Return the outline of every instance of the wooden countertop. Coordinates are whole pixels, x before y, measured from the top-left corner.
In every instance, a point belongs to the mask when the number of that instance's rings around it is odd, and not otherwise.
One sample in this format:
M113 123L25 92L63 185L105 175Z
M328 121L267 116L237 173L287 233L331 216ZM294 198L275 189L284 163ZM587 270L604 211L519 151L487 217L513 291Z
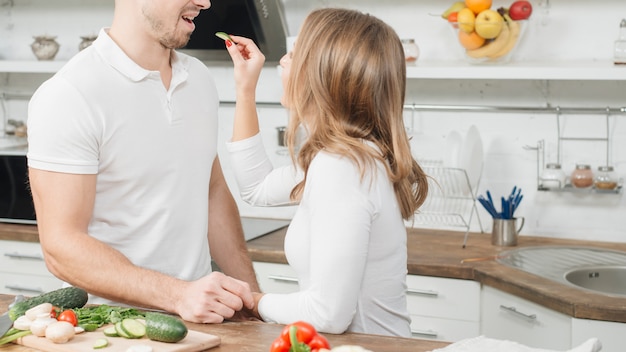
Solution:
M462 259L492 257L503 251L521 247L566 245L579 246L586 246L626 251L626 243L619 243L573 240L526 236L519 236L517 247L499 247L491 245L490 234L470 233L466 248L462 247L464 232L418 229L408 229L408 274L473 280L523 298L567 315L578 318L621 322L626 323L626 298L612 297L594 293L563 284L499 264L494 259L477 262L462 263ZM248 247L253 261L287 263L283 250L283 244L286 228L248 242Z
M525 236L519 236L518 247L498 247L490 244L490 234L470 233L466 248L462 248L464 233L460 232L420 229L408 229L408 274L473 280L509 293L570 316L578 318L621 322L626 323L626 298L612 297L580 289L502 265L493 260L464 263L460 261L470 258L493 257L502 251L520 247L565 245L584 246L626 251L626 243L587 241ZM252 261L287 263L283 250L283 244L286 228L247 242ZM37 242L38 238L36 227L31 225L0 224L0 240L17 240Z
M220 324L202 324L186 323L189 329L204 332L221 337L221 344L218 346L207 351L217 352L268 351L273 340L280 335L283 325L265 323L261 322L227 322ZM344 345L359 345L376 352L425 352L444 347L450 343L422 340L361 334L348 333L339 335L323 334L333 347ZM13 344L8 344L0 347L1 352L17 352L38 351L31 348ZM7 311L8 304L13 301L13 295L0 295L0 313Z

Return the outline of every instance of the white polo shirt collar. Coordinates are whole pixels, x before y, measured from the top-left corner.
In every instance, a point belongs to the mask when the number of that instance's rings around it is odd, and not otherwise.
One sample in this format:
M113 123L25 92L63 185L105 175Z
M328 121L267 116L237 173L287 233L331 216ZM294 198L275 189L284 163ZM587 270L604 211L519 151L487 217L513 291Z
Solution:
M108 34L109 28L102 28L96 40L92 44L101 57L106 61L114 68L132 81L141 81L155 72L143 68L126 55L126 54L112 39ZM183 55L180 55L174 51L172 55L171 63L172 67L173 81L185 81L188 71L188 58Z

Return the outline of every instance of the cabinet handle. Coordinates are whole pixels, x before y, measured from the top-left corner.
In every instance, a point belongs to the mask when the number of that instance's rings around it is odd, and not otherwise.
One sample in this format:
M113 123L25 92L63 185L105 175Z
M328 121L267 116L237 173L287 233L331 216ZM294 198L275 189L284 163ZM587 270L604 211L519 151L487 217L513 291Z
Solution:
M16 252L14 253L4 253L5 256L10 258L13 259L21 259L32 260L43 261L43 257L40 255L34 255L20 254Z
M431 290L415 289L410 288L406 290L408 294L423 295L427 296L438 297L439 292Z
M430 330L411 330L412 335L416 335L425 336L432 338L437 338L438 336L438 332L434 331L429 329Z
M296 278L278 275L269 275L268 278L269 279L277 281L285 282L289 283L293 283L297 284L298 283L298 279Z
M529 321L530 322L535 322L537 318L536 314L527 314L517 311L517 310L514 306L509 307L502 305L500 305L500 309L511 313L515 315L523 318Z
M30 292L40 294L44 293L44 290L40 288L31 288L14 285L12 285L8 284L10 285L5 285L5 288L10 290L24 292Z

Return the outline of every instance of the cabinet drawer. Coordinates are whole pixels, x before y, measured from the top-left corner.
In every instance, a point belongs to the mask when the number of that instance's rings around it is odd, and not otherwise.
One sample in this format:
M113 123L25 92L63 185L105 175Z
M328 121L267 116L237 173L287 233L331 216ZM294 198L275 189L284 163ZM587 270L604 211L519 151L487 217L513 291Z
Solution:
M268 293L290 293L299 291L299 287L296 273L289 265L263 262L253 262L253 266L255 270L258 282L262 291Z
M63 284L63 282L57 278L51 275L32 275L5 273L0 273L0 293L5 294L10 294L14 295L21 294L27 296L35 296L45 292L47 292L61 288Z
M478 336L480 333L480 325L478 321L467 321L418 316L411 315L411 329L413 338L441 341L450 342L455 342L467 338Z
M613 322L607 321L601 321L582 319L572 318L572 347L578 346L590 338L596 337L602 344L601 352L624 352L624 338L626 335L626 323Z
M480 284L476 281L423 276L407 275L407 302L409 313L416 316L429 317L471 321L479 321L480 315Z
M512 340L532 347L545 349L566 350L571 349L571 317L544 307L516 296L509 294L487 286L483 286L482 295L482 309L481 334L491 338Z
M0 271L4 272L28 274L43 275L51 275L45 265L41 248L39 243L15 241L0 241Z

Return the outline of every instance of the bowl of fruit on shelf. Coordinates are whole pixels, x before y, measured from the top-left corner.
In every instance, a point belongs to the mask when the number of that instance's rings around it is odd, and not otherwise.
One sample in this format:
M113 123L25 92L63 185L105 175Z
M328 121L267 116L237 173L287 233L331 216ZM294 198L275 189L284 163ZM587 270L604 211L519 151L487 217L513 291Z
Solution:
M448 21L464 59L473 64L500 64L510 62L515 54L515 50L522 39L532 11L532 5L527 0L518 0L511 3L509 7L492 8L492 0L466 0L455 2L442 13L442 17Z

